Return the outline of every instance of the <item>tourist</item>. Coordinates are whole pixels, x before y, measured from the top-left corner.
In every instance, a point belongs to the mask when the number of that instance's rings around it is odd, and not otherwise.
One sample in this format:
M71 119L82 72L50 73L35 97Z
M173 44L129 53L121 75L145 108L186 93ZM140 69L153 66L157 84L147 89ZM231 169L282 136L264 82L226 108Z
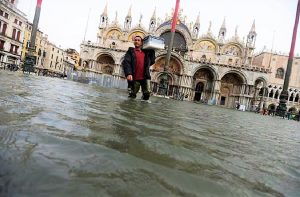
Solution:
M291 116L291 112L289 111L288 110L287 115L288 120L290 120Z
M237 110L241 109L240 108L240 104L241 103L237 102L236 107Z
M136 96L141 86L143 95L142 98L144 100L148 100L150 96L150 79L151 79L149 67L155 63L155 54L154 50L146 50L142 49L143 40L141 36L135 36L134 39L134 44L135 48L131 47L130 46L128 50L126 53L123 61L122 64L124 71L126 77L128 82L129 96L131 98L136 98Z

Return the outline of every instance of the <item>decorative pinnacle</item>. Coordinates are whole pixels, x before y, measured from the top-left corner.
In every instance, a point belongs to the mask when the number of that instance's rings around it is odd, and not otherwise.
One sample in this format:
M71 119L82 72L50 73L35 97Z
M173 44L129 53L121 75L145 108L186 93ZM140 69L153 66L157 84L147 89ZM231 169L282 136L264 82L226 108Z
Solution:
M195 24L200 24L200 13L199 11Z
M156 19L156 6L153 12L153 14L151 18L152 19Z
M107 1L102 15L105 16L107 16L107 12L108 8L107 9L108 5L108 4Z
M250 32L255 32L255 21L254 19Z
M131 17L131 13L132 5L130 5L128 12L127 17Z
M226 18L225 16L221 27L221 28L226 29Z

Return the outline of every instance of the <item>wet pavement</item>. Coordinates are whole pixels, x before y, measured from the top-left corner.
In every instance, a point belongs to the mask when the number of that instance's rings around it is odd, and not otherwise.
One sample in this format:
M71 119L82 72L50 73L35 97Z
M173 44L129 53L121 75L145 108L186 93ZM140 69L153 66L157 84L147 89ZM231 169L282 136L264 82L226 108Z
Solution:
M192 103L151 97L152 104L128 99L125 90L111 89L59 79L28 75L0 70L0 196L125 196L286 196L300 196L300 123L257 114Z

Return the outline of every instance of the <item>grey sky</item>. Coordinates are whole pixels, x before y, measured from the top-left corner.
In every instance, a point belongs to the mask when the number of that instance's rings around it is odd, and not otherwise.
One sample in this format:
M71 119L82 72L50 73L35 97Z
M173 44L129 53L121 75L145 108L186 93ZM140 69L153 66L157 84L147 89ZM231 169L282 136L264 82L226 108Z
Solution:
M183 15L187 15L187 21L191 22L195 21L200 11L200 34L206 33L209 25L209 21L212 21L212 32L216 36L225 16L226 18L227 38L234 36L235 28L237 25L240 38L246 37L251 27L253 21L255 18L257 36L256 47L256 52L261 51L265 46L270 50L273 44L273 51L289 53L297 5L297 0L208 0L181 0L179 7L183 9ZM120 24L123 24L126 15L131 4L132 6L133 25L138 23L141 14L143 15L142 22L147 30L149 21L155 7L157 8L157 17L164 19L166 12L170 14L171 10L175 5L176 0L43 0L41 15L39 26L42 31L48 34L50 41L65 48L74 48L78 50L84 37L89 10L90 10L90 17L86 36L86 40L96 41L96 34L97 34L100 17L107 1L108 5L109 21L113 21L117 10ZM19 0L19 9L28 15L29 20L32 21L35 9L36 0ZM298 30L295 54L300 54L300 30ZM274 34L274 42L272 41Z

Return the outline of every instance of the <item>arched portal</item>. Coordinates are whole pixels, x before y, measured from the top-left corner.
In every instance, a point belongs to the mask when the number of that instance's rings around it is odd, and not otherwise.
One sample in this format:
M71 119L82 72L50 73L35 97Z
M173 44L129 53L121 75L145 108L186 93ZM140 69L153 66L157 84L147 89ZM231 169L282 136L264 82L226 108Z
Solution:
M214 75L210 69L208 68L199 68L201 69L197 70L193 77L194 81L195 96L194 99L196 101L202 101L206 102L211 98L213 91L213 85Z
M115 62L112 56L108 54L102 54L98 56L96 62L97 64L95 70L100 71L101 71L106 74L112 75L113 73Z
M181 55L183 56L187 50L187 43L183 35L180 33L176 31L174 37L173 49ZM169 43L171 38L171 31L167 31L163 33L159 36L163 38L164 38L165 42L165 43Z
M171 56L171 58L169 64L168 72L173 74L176 75L180 75L182 71L181 67L182 68L183 67L181 61L176 58L177 57ZM163 56L159 58L152 67L153 69L153 71L159 72L163 72L164 70L165 60L165 56Z
M240 102L240 95L244 93L242 91L243 89L242 87L244 83L245 83L242 76L240 74L236 73L228 73L224 75L221 80L221 94L219 100L220 105L222 105L226 107L230 107L234 108L236 102Z
M179 88L178 84L175 84L173 78L175 77L179 78L183 71L182 72L183 65L181 61L175 56L171 56L171 57L168 70L168 79L169 83L163 85L168 85L167 86L167 96L174 96L178 94ZM152 66L151 71L157 73L156 77L157 76L152 82L153 92L161 95L162 93L162 88L163 86L161 78L162 78L161 72L162 74L164 71L165 60L165 56L160 56L156 61L154 65Z
M254 87L254 95L252 99L252 109L254 110L261 109L263 106L264 101L267 94L267 89L266 84L267 86L266 80L262 78L259 78L255 80Z

